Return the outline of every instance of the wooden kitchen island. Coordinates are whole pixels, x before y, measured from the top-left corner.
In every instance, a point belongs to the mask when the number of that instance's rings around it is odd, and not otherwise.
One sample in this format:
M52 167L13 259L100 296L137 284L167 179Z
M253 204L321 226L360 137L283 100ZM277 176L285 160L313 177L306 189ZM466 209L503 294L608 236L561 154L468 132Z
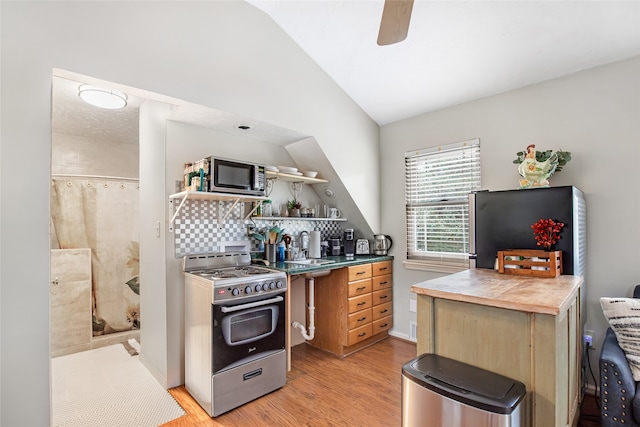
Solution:
M528 427L575 426L578 420L581 395L581 303L583 278L579 276L562 275L556 278L543 278L502 274L486 269L472 269L414 285L410 288L417 296L417 354L434 353L510 377L525 384L527 392L524 424Z

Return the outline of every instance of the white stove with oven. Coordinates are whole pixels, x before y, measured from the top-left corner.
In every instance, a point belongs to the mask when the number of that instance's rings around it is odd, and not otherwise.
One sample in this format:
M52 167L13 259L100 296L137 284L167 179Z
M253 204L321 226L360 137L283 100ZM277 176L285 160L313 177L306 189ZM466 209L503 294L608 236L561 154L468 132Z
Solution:
M287 289L287 278L284 272L251 265L250 252L224 252L193 255L183 257L183 268L185 275L185 386L189 392L207 412L210 416L215 417L284 386L286 381L285 324L285 307L284 296Z

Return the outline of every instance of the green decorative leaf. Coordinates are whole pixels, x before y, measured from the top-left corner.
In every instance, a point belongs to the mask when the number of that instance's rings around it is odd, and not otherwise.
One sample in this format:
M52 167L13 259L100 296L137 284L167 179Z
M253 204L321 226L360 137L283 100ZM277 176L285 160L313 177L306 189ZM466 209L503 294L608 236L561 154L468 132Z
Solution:
M266 240L264 235L263 235L259 233L252 233L252 235L251 236L256 239L264 242Z
M139 276L134 277L128 281L126 283L135 294L140 295L140 287Z
M571 152L562 151L561 149L557 151L549 150L540 151L536 151L536 161L540 162L544 162L553 156L557 157L557 166L554 172L560 172L565 165L571 160ZM512 162L515 164L519 164L523 162L526 156L526 151L521 151L516 153L517 158Z

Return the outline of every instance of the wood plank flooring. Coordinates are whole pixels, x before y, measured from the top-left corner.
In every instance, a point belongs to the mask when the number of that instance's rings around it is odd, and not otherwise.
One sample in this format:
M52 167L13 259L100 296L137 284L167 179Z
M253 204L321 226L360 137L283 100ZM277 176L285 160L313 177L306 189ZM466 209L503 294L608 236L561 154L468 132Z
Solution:
M294 347L292 351L292 370L288 374L286 386L280 389L215 418L211 418L188 393L183 386L168 390L188 414L162 426L164 427L303 426L401 426L401 370L403 365L416 356L416 344L390 337L348 357L341 359L305 344ZM583 404L579 427L598 427L597 406L592 404L593 396L586 396Z
M292 369L288 374L286 386L280 389L213 419L192 399L184 387L168 390L188 414L169 423L163 427L267 426L399 426L401 421L401 366L416 356L416 344L391 337L345 358L341 359L305 344L292 348Z
M600 420L599 403L592 394L585 394L581 407L581 412L578 424L578 427L600 427Z

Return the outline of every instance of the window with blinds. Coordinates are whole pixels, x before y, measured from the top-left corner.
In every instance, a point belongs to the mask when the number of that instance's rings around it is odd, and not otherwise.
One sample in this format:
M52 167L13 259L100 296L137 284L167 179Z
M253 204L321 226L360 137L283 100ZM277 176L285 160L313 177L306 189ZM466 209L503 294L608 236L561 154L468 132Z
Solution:
M469 141L405 153L407 250L407 268L424 268L447 272L468 268L469 236L469 226L468 197L469 193L479 190L481 185L480 170L480 143L478 138Z

